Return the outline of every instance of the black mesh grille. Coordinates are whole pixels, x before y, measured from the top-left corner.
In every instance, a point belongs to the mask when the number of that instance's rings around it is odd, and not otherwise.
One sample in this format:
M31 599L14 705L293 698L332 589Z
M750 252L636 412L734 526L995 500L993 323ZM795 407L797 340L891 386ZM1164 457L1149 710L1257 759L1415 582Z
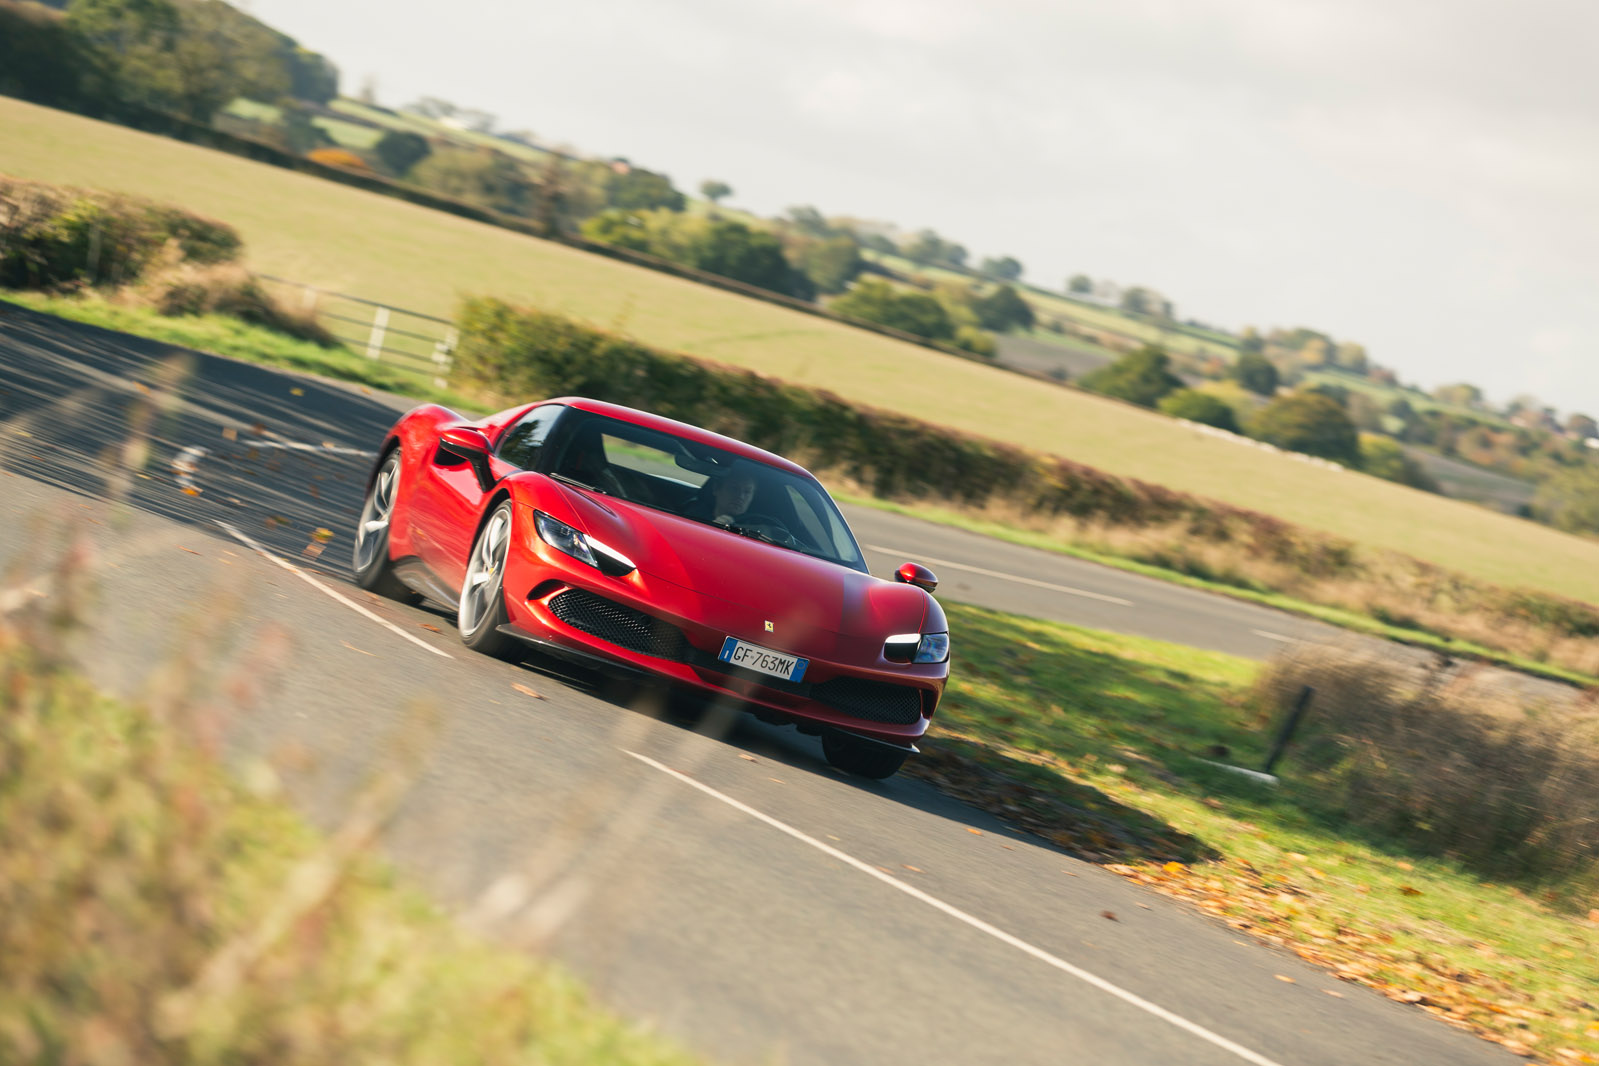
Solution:
M548 605L553 615L565 624L623 648L643 654L681 662L685 655L687 641L679 629L662 620L584 590L569 589L552 598Z
M811 698L853 717L881 723L906 724L914 723L921 717L921 697L918 689L905 686L846 677L840 677L812 686Z

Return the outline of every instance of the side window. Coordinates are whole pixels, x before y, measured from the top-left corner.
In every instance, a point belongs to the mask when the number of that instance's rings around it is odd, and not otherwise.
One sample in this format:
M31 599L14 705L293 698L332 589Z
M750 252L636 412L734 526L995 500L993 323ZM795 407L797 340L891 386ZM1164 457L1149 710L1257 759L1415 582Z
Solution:
M506 432L498 448L498 454L505 461L523 469L532 469L537 465L544 442L557 419L567 409L562 405L545 405L533 409Z

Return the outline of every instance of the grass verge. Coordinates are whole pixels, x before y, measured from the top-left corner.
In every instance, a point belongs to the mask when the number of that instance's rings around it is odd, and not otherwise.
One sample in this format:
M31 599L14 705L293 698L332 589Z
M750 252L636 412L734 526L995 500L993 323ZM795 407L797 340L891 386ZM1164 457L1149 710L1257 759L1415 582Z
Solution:
M370 849L395 798L371 789L332 836L317 835L280 803L245 791L188 741L187 707L134 708L100 697L39 639L0 617L0 959L0 1062L274 1063L289 1062L675 1064L695 1061L669 1043L598 1008L572 977L520 954L480 944L395 877Z
M1599 910L1570 912L1570 897L1484 880L1458 864L1334 825L1290 756L1275 790L1215 767L1206 758L1259 767L1272 721L1248 697L1257 666L1229 656L1032 620L958 604L946 604L957 640L954 676L922 758L909 766L946 790L1132 879L1191 902L1236 929L1287 947L1345 980L1365 984L1519 1051L1555 1062L1599 1062Z

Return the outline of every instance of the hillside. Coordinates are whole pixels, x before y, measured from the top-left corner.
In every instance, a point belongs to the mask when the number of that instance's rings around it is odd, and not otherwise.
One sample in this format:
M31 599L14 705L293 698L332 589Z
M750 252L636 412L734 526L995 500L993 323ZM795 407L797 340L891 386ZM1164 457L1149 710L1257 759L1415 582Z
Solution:
M690 352L836 391L846 397L1068 457L1099 468L1257 509L1375 546L1396 549L1500 583L1531 586L1599 602L1599 543L1353 473L1330 470L1238 443L1200 435L1162 416L554 244L246 160L8 99L0 99L0 168L26 178L102 186L184 204L237 225L259 270L438 314L451 314L460 295L482 293L534 304L628 333L652 345Z

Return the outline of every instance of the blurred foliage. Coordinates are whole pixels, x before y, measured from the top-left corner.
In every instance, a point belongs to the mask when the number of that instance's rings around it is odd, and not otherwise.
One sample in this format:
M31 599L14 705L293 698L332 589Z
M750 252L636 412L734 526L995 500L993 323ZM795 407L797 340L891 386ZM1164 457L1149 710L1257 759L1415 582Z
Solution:
M1370 433L1361 433L1359 437L1360 457L1360 468L1365 472L1384 479L1435 493L1439 491L1438 484L1415 459L1406 453L1402 445L1388 437Z
M1161 412L1170 416L1238 433L1240 429L1232 407L1213 394L1192 389L1180 388L1161 398L1157 406Z
M120 195L48 185L0 176L0 285L15 288L47 288L103 282L121 283L138 279L172 241L182 259L201 264L229 262L239 255L243 244L233 227L174 207Z
M955 325L945 307L936 297L921 292L900 290L880 279L866 278L829 304L830 308L839 314L868 321L930 340L953 340L955 333Z
M1535 511L1545 520L1563 530L1589 534L1599 534L1599 462L1591 461L1562 470L1541 485L1533 503Z
M373 146L373 153L389 173L397 177L405 177L411 169L432 153L432 148L426 138L416 132L390 129Z
M523 168L504 154L488 150L445 148L430 154L415 165L407 175L410 180L436 193L508 215L530 216L536 205L538 193L536 185Z
M780 239L768 230L753 228L736 220L681 213L662 208L651 211L634 211L614 207L584 221L580 232L591 240L655 256L784 295L809 299L815 292L807 276L790 264Z
M1182 382L1169 369L1170 359L1162 349L1147 345L1124 356L1114 363L1094 370L1082 377L1079 382L1084 388L1146 407L1153 407L1162 397L1182 387Z
M1285 449L1357 466L1361 460L1357 431L1341 406L1328 396L1309 392L1299 392L1277 397L1258 412L1247 427L1251 436Z

